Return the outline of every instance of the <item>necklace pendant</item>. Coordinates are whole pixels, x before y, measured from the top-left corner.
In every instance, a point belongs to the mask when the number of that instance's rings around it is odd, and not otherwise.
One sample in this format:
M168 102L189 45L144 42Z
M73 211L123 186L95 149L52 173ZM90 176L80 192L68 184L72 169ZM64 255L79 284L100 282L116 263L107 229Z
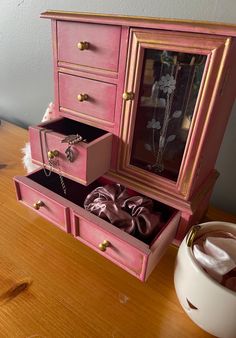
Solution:
M65 151L65 153L68 161L69 160L71 162L73 162L74 158L74 156L73 152L71 148L71 146L69 146Z

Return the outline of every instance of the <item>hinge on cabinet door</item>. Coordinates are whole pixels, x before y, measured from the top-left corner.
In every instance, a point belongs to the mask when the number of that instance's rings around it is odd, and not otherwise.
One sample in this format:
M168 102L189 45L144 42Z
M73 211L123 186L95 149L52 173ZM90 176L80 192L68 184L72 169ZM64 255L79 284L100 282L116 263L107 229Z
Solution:
M229 77L229 67L228 67L225 73L221 88L220 87L219 96L220 96L224 95L223 94L224 89Z

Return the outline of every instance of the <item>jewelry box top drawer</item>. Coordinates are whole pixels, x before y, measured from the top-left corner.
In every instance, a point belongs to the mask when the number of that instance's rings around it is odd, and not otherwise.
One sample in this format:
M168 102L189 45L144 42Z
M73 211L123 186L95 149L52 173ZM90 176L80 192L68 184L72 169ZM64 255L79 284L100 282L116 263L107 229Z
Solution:
M88 185L96 179L106 173L110 168L112 141L112 134L97 128L72 120L65 118L58 118L29 128L32 161L37 164L42 166L50 172L53 171L62 176L68 177L84 185Z
M107 70L117 72L118 68L119 54L121 31L121 27L115 26L96 24L70 22L58 21L57 24L58 52L58 60L64 62Z
M62 73L59 73L59 103L61 111L72 111L75 116L77 115L87 119L95 121L98 123L102 124L103 122L114 123L115 110L116 94L116 85L99 81L97 81L81 77L78 77Z

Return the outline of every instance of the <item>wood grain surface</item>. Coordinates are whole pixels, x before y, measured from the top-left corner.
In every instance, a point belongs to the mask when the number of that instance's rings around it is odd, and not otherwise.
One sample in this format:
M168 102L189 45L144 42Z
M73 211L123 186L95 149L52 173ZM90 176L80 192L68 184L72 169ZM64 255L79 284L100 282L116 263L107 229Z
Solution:
M162 337L166 338L205 337L211 337L195 325L186 315L178 302L173 285L173 275L175 258L177 251L176 247L170 246L167 252L146 283L141 282L99 255L16 201L12 177L16 175L25 174L21 161L21 149L27 140L27 131L3 121L0 130L0 236L1 240L0 251L0 337L25 337L29 338L46 337L64 338L75 337L147 338ZM209 216L214 218L230 220L236 222L236 216L228 216L214 209L210 209Z

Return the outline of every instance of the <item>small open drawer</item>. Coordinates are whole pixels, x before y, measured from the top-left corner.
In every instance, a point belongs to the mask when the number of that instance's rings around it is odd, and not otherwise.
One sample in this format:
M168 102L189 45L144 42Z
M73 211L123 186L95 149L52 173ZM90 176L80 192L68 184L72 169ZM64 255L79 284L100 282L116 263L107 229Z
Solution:
M25 177L14 177L18 199L46 218L50 220L61 228L71 233L77 239L141 280L145 281L164 253L166 248L174 239L180 217L180 213L174 209L161 203L154 201L154 211L162 213L162 227L152 238L145 242L123 231L117 227L93 214L87 211L83 207L84 201L87 195L97 187L108 183L101 178L88 186L84 186L67 178L63 178L67 189L66 197L63 193L58 174L52 173L50 177L45 177L44 170L39 170ZM39 208L35 207L40 200L42 202ZM109 244L104 246L104 243Z
M29 130L32 160L33 162L62 175L70 178L84 185L89 184L109 170L110 166L112 141L112 134L100 129L66 118L59 118L48 122L43 123L37 126L30 127ZM71 135L77 135L81 136L83 140L70 146L69 141L76 139Z

